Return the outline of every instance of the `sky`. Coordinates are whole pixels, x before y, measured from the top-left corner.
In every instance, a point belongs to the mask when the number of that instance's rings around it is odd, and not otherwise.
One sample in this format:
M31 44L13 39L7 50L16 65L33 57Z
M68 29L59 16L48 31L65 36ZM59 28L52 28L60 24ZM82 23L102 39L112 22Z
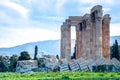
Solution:
M40 41L49 40L53 40L60 39L60 27L64 20L68 18L68 16L82 16L86 13L90 13L90 10L93 6L98 5L102 5L103 7L103 13L106 14L110 14L111 18L110 29L110 36L115 36L120 35L120 9L119 4L120 6L120 0L0 0L0 47L10 47L23 44L26 43ZM72 28L72 38L74 38L74 37L73 33L75 32Z

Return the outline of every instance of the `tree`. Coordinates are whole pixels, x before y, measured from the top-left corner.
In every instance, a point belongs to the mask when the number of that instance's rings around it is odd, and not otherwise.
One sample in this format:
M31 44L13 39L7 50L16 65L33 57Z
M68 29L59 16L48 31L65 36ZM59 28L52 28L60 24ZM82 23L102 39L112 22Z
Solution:
M2 61L2 56L0 56L0 64Z
M16 55L12 55L10 58L10 69L11 71L15 71L16 65L18 60L18 56Z
M59 59L59 55L57 53L56 58Z
M39 47L35 46L35 51L34 56L34 60L37 60L38 48Z
M4 56L6 57L0 56L0 72L3 72L10 71L9 66L10 68L9 57L10 56Z
M120 60L119 57L119 49L117 40L115 40L115 42L111 48L112 48L111 55L111 59L114 58L118 59L119 60Z
M2 56L0 56L0 73L2 70Z
M76 46L75 44L74 51L74 52L72 56L71 55L71 59L76 59Z
M26 51L24 51L20 53L19 60L30 60L31 58L28 52Z

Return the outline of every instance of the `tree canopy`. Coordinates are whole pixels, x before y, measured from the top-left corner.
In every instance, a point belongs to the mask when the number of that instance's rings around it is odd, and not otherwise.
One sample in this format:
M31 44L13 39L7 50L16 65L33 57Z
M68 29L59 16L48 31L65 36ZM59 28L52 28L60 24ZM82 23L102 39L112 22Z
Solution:
M19 60L30 60L31 58L28 52L26 51L24 51L20 53Z

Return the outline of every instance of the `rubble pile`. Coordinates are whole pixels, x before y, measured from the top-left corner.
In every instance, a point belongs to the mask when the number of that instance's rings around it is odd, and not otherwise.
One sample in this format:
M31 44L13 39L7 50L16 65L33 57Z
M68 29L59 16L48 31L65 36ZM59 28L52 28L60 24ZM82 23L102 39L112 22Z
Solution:
M109 61L106 58L102 57L95 60L88 58L89 59L81 58L83 57L77 59L73 59L69 61L68 62L66 58L62 59L57 59L55 56L51 55L43 55L44 62L45 66L44 68L39 68L43 70L39 70L42 71L47 71L45 72L50 71L82 71L84 72L89 71L93 72L91 71L100 71L109 72L113 72L120 71L120 61L118 61L118 60L114 58ZM18 61L16 67L16 72L30 72L34 69L37 69L38 68L38 64L37 60L25 60L21 61Z

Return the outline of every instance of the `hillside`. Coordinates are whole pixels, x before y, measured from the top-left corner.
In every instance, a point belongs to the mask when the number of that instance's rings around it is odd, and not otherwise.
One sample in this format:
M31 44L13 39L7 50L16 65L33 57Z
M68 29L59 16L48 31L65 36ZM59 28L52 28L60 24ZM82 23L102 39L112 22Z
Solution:
M32 57L34 54L34 48L36 44L38 47L38 54L39 52L38 56L41 56L41 54L48 54L57 55L58 54L59 56L60 52L60 40L49 40L47 41L41 41L37 42L27 43L22 45L14 46L16 47L4 48L0 48L0 55L9 55L9 56L13 54L15 54L19 55L20 53L20 52L24 51L28 51ZM113 44L115 40L117 40L120 46L120 36L112 36L110 39L110 45L112 45ZM72 53L74 49L75 40L72 40Z

